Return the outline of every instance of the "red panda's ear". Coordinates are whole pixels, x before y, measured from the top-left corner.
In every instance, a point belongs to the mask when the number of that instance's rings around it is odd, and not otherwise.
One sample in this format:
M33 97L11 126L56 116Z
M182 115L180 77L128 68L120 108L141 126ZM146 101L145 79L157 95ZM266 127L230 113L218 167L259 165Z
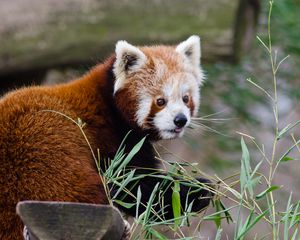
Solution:
M138 48L130 44L125 41L118 41L116 45L115 51L116 55L116 60L114 64L114 70L113 70L116 77L115 87L114 88L114 92L115 92L121 88L122 88L126 80L126 76L127 74L135 71L142 67L145 63L146 61L146 57L144 53Z
M188 60L194 67L199 68L200 64L201 52L200 41L200 37L195 35L193 35L186 40L181 43L176 47L176 51L181 54L185 56Z

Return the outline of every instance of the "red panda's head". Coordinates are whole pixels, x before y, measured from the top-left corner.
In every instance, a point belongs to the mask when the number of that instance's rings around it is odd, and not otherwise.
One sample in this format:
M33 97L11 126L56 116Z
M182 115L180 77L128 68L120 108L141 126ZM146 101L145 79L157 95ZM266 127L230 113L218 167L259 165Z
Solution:
M203 75L200 66L200 38L197 36L192 36L175 47L167 46L136 47L127 43L126 41L119 41L116 45L116 59L113 70L115 75L116 80L114 86L114 97L118 108L133 127L137 127L148 132L155 134L157 138L164 139L169 139L182 136L185 128L190 122L192 117L196 115L199 105L200 97L199 88L203 80Z

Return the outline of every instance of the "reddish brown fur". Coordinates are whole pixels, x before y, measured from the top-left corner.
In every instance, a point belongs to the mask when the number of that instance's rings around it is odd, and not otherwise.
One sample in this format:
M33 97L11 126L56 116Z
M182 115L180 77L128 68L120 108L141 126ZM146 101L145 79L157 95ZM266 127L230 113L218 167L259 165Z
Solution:
M16 203L22 200L40 200L63 201L95 203L108 203L102 184L95 168L91 152L78 127L68 119L56 113L41 111L45 110L54 110L65 114L74 119L81 118L87 125L85 132L94 150L98 147L104 152L114 152L118 146L119 142L109 124L113 121L108 113L111 107L106 105L103 92L112 92L108 87L108 82L107 71L112 67L112 59L104 64L97 67L86 76L72 83L53 87L38 87L26 88L7 94L0 102L0 217L0 240L10 240L22 239L22 223L15 213Z
M137 95L139 91L136 89L146 89L151 92L152 96L157 96L160 92L167 79L171 76L177 73L184 72L182 61L182 57L178 56L180 55L174 51L174 47L166 46L158 46L154 47L143 47L141 48L144 53L147 57L147 61L145 65L139 70L127 76L127 82L130 83L129 90L133 95ZM163 76L156 77L155 72L154 59L158 59L164 63L167 68L163 75ZM140 77L136 78L137 74Z
M115 79L112 72L115 56L111 58L103 64L97 66L85 76L71 83L49 87L36 87L26 88L7 94L0 101L0 239L9 240L22 239L22 223L15 213L16 204L23 200L40 200L63 201L95 203L108 203L101 180L98 175L90 149L78 127L71 121L60 114L43 110L53 110L64 114L74 119L80 118L86 123L85 132L94 151L98 148L105 157L113 157L125 134L132 128L136 130L127 147L133 147L141 135L134 119L138 101L138 94L147 88L154 97L160 92L165 80L174 74L184 71L179 56L172 47L147 47L141 48L148 58L146 65L139 70L127 76L128 84L118 91L113 99L113 87ZM149 169L156 167L156 162L150 141L145 141L143 148L132 161L132 166L142 166ZM159 78L155 75L154 62L158 58L168 66ZM151 111L154 115L159 110L154 106ZM156 140L155 131L148 137ZM189 109L193 110L193 105L191 101Z
M195 110L195 106L193 100L191 96L191 95L190 93L190 98L188 103L187 104L190 110L191 116L193 116Z

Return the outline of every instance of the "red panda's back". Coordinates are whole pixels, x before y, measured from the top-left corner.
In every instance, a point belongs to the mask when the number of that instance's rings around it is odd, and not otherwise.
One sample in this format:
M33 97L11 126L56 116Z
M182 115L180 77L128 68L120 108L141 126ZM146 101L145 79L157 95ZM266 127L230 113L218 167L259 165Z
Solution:
M15 213L16 203L22 200L43 200L100 203L107 203L107 201L102 184L95 168L91 152L78 127L67 118L58 113L46 111L53 110L75 117L75 113L72 106L66 104L58 97L51 93L52 89L36 87L17 91L6 96L0 102L0 208L0 239L22 239L22 225Z

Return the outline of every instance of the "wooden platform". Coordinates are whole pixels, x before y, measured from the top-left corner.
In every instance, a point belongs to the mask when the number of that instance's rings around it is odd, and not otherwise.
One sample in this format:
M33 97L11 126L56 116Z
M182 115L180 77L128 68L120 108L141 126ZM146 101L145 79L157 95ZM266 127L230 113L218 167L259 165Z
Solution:
M27 201L18 203L17 208L17 212L20 217L29 230L30 240L52 240L63 239L84 240L88 239L93 240L120 240L124 232L125 228L124 222L119 210L108 205L101 205L77 203L53 202Z

